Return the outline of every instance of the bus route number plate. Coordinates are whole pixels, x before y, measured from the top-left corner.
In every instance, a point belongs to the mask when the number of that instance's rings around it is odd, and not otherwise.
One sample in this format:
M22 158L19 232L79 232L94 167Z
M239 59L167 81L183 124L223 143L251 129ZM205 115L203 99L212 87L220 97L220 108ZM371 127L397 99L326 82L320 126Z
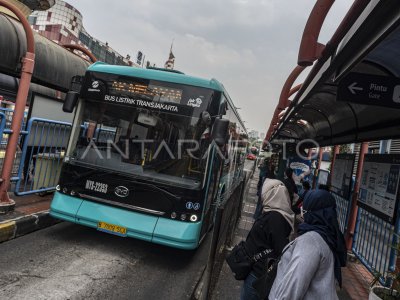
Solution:
M127 229L124 227L104 222L98 222L97 226L97 230L113 234L121 236L127 236Z

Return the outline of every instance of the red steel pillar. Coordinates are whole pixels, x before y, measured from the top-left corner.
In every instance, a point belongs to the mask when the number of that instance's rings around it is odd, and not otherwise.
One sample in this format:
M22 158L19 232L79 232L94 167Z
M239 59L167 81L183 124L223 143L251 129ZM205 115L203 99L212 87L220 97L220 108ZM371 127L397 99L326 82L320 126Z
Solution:
M0 181L0 213L5 213L14 209L15 203L12 199L9 198L8 192L14 159L16 153L19 136L23 118L32 75L34 67L34 61L35 57L34 50L34 36L31 28L25 17L20 10L13 5L3 0L0 0L0 6L5 7L14 13L20 21L25 31L27 42L27 51L25 55L22 59L22 68L20 81L15 104L11 127L11 131L6 149Z
M329 178L330 177L329 183L330 185L333 175L333 169L335 162L336 155L339 154L340 150L340 146L339 145L335 145L334 148L333 154L332 161L330 168L330 174Z
M351 250L354 233L355 226L358 209L357 202L362 174L363 163L364 161L364 156L368 151L368 142L363 142L360 149L359 157L356 174L355 184L352 199L351 207L348 220L346 233L345 234L346 246L348 250Z
M330 9L334 2L334 0L317 0L315 5L313 9L310 14L309 18L306 24L303 34L300 46L298 58L298 65L303 66L308 66L312 65L314 61L321 57L322 52L325 47L323 44L318 43L319 34L325 19Z

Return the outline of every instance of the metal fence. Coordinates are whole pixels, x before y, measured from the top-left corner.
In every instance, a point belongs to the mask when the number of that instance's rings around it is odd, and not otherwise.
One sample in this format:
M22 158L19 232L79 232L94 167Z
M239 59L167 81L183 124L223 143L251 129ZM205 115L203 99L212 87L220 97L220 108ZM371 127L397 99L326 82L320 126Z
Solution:
M3 132L5 128L6 124L6 115L4 114L5 113L0 111L0 134L1 138L3 136Z
M334 193L331 193L335 199L336 203L336 208L338 219L339 227L342 233L344 233L347 228L347 223L350 210L351 202L349 199L346 199Z
M2 169L7 146L9 137L11 132L11 125L13 114L13 110L8 108L0 107L0 119L1 117L0 124L0 169ZM21 153L22 155L21 147L17 146L16 152L11 175L12 176L11 181L15 181L17 179L18 169L19 164L21 159ZM26 131L22 130L19 136L18 144L19 146L23 135L26 134ZM25 112L22 122L22 128L24 128L27 114Z
M362 208L359 206L352 249L357 258L363 263L370 272L374 274L377 272L381 273L380 280L381 284L386 285L391 284L385 280L386 271L394 271L396 264L396 253L394 246L397 242L397 236L399 233L399 223L397 219L396 227Z
M23 139L22 152L19 164L17 180L14 193L18 196L35 193L43 193L54 190L58 182L64 155L71 129L71 124L69 123L44 119L38 118L33 118L28 121L26 133Z

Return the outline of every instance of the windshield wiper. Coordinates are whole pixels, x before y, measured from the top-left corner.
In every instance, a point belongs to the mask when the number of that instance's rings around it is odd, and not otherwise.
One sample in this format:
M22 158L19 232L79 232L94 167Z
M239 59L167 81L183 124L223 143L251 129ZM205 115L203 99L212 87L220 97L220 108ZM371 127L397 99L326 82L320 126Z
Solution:
M182 199L181 197L174 194L168 191L153 184L149 183L139 182L135 181L134 184L145 185L143 186L151 187L157 190L162 192L162 193L166 194L171 197L175 199L180 201Z

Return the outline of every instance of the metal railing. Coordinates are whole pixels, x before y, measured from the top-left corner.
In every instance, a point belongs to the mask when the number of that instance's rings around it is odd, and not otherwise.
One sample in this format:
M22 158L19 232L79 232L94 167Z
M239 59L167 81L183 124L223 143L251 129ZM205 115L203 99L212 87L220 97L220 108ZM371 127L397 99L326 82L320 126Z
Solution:
M71 127L70 123L37 118L33 118L28 121L27 132L23 142L22 150L22 154L19 166L15 189L14 193L18 196L35 193L43 193L54 190L58 182L65 149L69 138Z
M0 110L0 134L1 138L3 136L3 132L5 128L6 124L6 115L2 112Z
M0 107L0 119L1 117L0 126L0 169L2 169L6 148L11 131L11 123L13 115L13 110L8 108ZM18 147L16 151L15 159L14 161L11 175L12 175L11 181L15 181L18 171L18 167L20 162L21 156L22 150L21 152L21 147ZM19 137L18 144L20 144L23 135L28 132L22 130ZM24 128L27 114L25 112L21 128Z
M393 246L397 243L397 236L399 233L399 223L397 219L396 226L389 223L360 207L359 206L358 211L352 250L356 256L373 275L377 272L381 275L379 281L384 285L389 285L390 283L386 281L385 276L388 271L394 271L396 264L396 251Z
M334 193L331 193L335 199L336 203L336 208L339 226L340 229L342 233L345 233L347 226L348 216L350 211L351 201L340 196Z

